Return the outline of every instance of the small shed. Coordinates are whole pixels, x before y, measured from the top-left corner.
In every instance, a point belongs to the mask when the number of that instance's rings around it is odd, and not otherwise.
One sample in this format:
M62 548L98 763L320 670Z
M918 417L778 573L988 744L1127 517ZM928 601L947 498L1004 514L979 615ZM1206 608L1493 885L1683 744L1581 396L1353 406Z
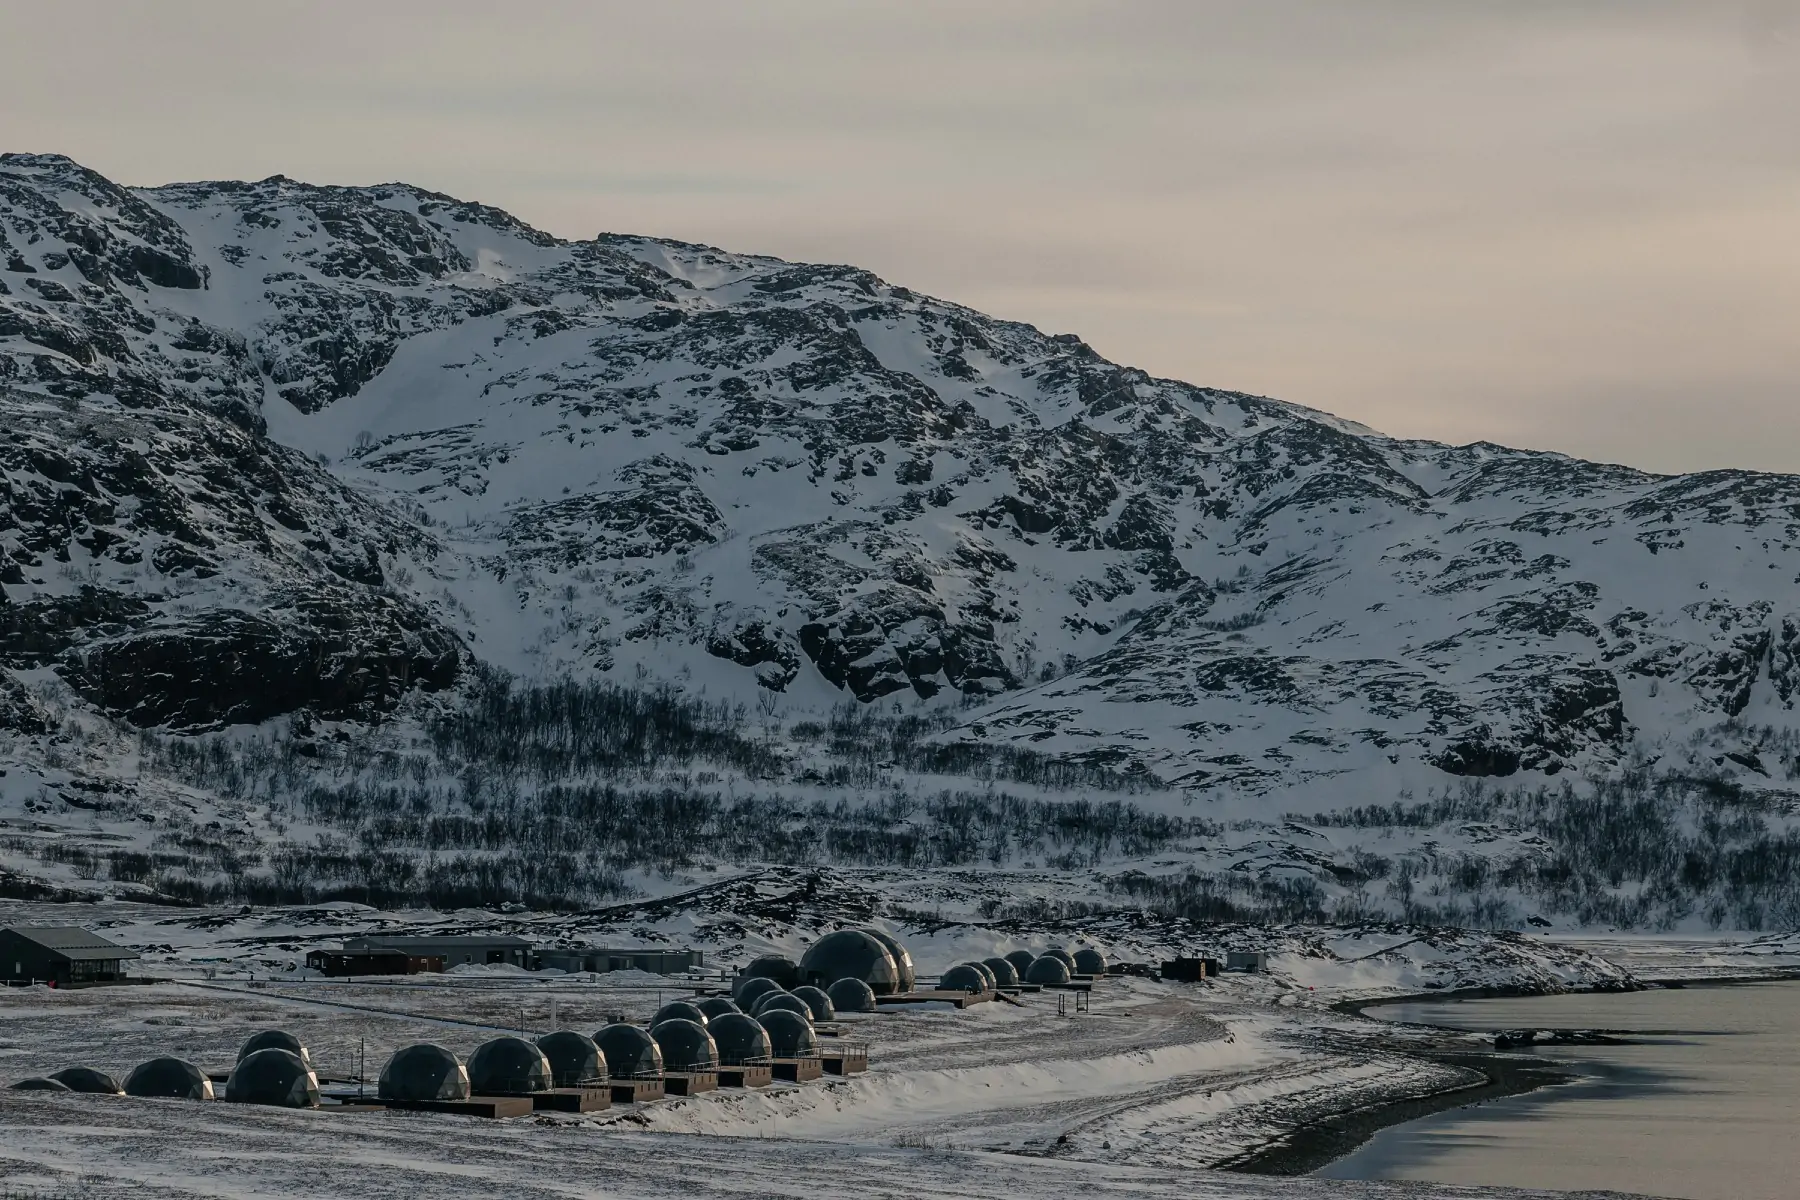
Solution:
M1262 973L1267 971L1267 953L1262 951L1227 951L1225 967L1228 972Z
M19 926L0 929L0 977L9 983L45 982L57 987L75 987L118 982L126 978L125 963L141 958L138 954L84 928L49 926Z

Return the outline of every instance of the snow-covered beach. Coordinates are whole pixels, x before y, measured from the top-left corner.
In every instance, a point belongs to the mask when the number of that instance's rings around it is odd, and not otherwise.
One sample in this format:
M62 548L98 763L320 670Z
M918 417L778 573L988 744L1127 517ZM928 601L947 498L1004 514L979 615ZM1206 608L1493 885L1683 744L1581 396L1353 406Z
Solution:
M956 1010L939 1005L843 1019L847 1035L870 1043L873 1068L864 1076L619 1106L605 1112L491 1122L428 1114L283 1112L114 1098L0 1093L0 1163L12 1182L43 1189L135 1186L132 1195L237 1195L259 1190L411 1189L408 1194L568 1195L574 1179L605 1180L621 1194L786 1194L831 1172L833 1188L913 1195L949 1194L975 1180L996 1196L1080 1186L1133 1195L1455 1195L1453 1190L1393 1192L1349 1182L1270 1182L1203 1169L1274 1161L1295 1131L1356 1113L1369 1131L1435 1097L1445 1105L1485 1082L1467 1063L1492 1050L1490 1036L1393 1025L1356 1014L1353 1003L1471 988L1534 992L1638 987L1637 974L1782 973L1796 961L1749 942L1616 941L1595 947L1618 960L1537 940L1462 932L1372 929L1228 931L1274 947L1268 975L1228 975L1206 986L1119 976L1096 983L1089 1011L1060 1016L1054 992ZM462 1054L498 1033L596 1028L619 1015L641 1019L688 988L680 980L633 973L565 975L495 967L400 979L329 982L294 970L299 949L367 927L535 929L577 919L539 914L380 914L353 905L301 910L179 910L137 905L56 906L0 904L3 922L83 918L147 953L142 970L165 983L71 991L30 988L0 992L0 1069L10 1080L80 1063L116 1072L163 1053L222 1070L251 1031L278 1026L299 1034L325 1076L347 1079L412 1040L435 1040ZM925 974L1010 943L1086 940L967 925L906 936ZM772 925L716 958L722 968L782 941Z

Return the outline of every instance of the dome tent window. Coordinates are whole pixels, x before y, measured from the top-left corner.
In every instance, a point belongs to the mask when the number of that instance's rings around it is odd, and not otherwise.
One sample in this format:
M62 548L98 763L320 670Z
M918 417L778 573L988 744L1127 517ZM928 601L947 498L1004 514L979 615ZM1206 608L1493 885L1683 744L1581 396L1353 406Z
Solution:
M567 1088L602 1085L607 1082L607 1063L594 1039L574 1031L562 1030L537 1037L537 1045L550 1064L553 1086Z
M292 1051L275 1046L254 1051L240 1059L228 1077L225 1090L225 1101L291 1108L314 1108L319 1106L320 1098L318 1080L308 1064Z
M805 952L800 963L800 972L805 981L816 986L827 986L843 978L861 979L878 995L891 995L900 991L900 973L892 956L881 941L861 930L839 930L822 937Z
M719 1050L714 1040L703 1025L684 1019L673 1019L656 1024L649 1033L660 1048L665 1071L690 1073L715 1071L719 1065Z
M875 994L868 984L858 979L842 979L833 983L825 990L836 1013L875 1013L879 1008Z
M60 1082L73 1091L91 1094L123 1095L123 1087L110 1075L92 1068L72 1067L54 1073L49 1077Z
M605 1059L610 1077L614 1079L660 1079L664 1072L664 1063L661 1050L656 1040L642 1027L622 1022L606 1026L595 1034L594 1039Z
M1018 970L1010 960L997 956L981 960L994 976L997 987L1015 987L1019 982Z
M46 1077L31 1077L9 1085L9 1090L26 1091L69 1092L73 1090L59 1080Z
M811 1010L811 1014L814 1021L832 1020L836 1016L833 1004L827 992L813 985L802 985L794 989L793 994L806 1003Z
M209 1078L190 1062L172 1057L161 1057L141 1064L130 1073L124 1083L126 1095L137 1097L214 1100L214 1092Z
M984 993L989 990L987 978L972 965L964 963L956 966L945 972L940 978L938 984L939 989L945 991L958 991L972 993Z
M493 1096L524 1095L548 1090L552 1087L550 1063L538 1045L519 1037L505 1036L482 1043L469 1058L467 1069L472 1094Z
M707 1016L709 1024L723 1016L742 1013L742 1009L734 1000L723 996L711 996L697 1002L696 1006Z
M811 1022L797 1014L782 1009L769 1014L760 1021L769 1037L772 1056L778 1059L818 1057L818 1041Z
M776 993L765 997L757 1006L754 1015L760 1020L771 1012L780 1011L792 1012L811 1022L814 1018L812 1007L803 997L793 993Z
M728 1067L764 1063L772 1056L772 1046L767 1032L760 1022L744 1014L727 1014L717 1019L709 1029L717 1047L720 1063Z
M418 1043L403 1048L390 1057L379 1076L377 1092L380 1099L415 1102L460 1101L469 1099L471 1092L469 1076L463 1065L450 1050L432 1043Z
M734 984L733 998L741 1009L749 1011L761 997L768 994L785 990L782 986L774 980L765 976L741 977Z
M666 1020L680 1019L690 1021L704 1027L709 1019L706 1013L694 1003L676 1000L662 1006L651 1019L650 1024L652 1030Z
M862 931L882 943L894 960L899 976L899 991L903 993L913 991L916 986L916 970L910 954L898 940L878 929L870 927Z
M744 967L740 973L740 978L771 978L784 989L791 989L800 982L799 968L793 960L783 955L771 954L759 956Z
M282 1049L294 1054L310 1069L312 1065L308 1051L296 1036L281 1030L265 1030L249 1037L239 1049L236 1061L241 1062L252 1054L264 1049Z

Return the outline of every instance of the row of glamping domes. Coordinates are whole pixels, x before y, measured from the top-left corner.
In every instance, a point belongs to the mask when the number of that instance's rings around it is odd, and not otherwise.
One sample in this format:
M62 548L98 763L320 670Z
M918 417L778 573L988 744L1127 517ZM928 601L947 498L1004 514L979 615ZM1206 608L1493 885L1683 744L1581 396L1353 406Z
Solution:
M320 1101L319 1083L306 1048L292 1034L272 1029L255 1034L241 1046L235 1065L225 1080L225 1101L290 1107L316 1107ZM85 1067L68 1068L48 1076L30 1078L11 1085L14 1090L74 1092L156 1098L217 1099L212 1078L193 1064L177 1057L158 1057L136 1066L122 1083L103 1071Z
M745 989L753 989L755 1003L772 990L785 993L822 992L830 1005L840 1012L873 1012L879 997L914 993L918 981L912 958L903 945L881 930L867 928L837 931L823 936L806 950L798 962L776 953L758 957L742 969L734 986L734 998L743 1004ZM1109 967L1105 953L1093 946L1074 949L1051 948L1040 955L1021 948L1005 955L957 964L938 977L938 990L986 993L1022 985L1059 986L1076 978L1105 976ZM815 1018L824 1019L813 1004Z
M908 993L915 989L917 977L912 957L901 943L883 931L868 928L840 930L821 936L803 954L798 962L776 953L759 957L742 969L733 990L738 997L747 980L769 979L783 991L792 993L805 986L824 993L838 1012L874 1012L875 997Z
M530 1039L500 1036L478 1045L464 1064L451 1050L434 1043L414 1043L395 1052L381 1070L374 1099L378 1102L436 1103L466 1101L474 1097L520 1097L561 1089L603 1088L616 1080L662 1080L666 1073L713 1072L722 1067L819 1056L814 1020L835 1012L824 991L805 988L789 994L774 986L752 1015L724 996L664 1005L646 1027L626 1022L611 1023L590 1036L565 1029ZM245 1041L222 1091L225 1101L295 1108L320 1107L320 1084L307 1049L293 1034L269 1029ZM104 1072L81 1066L13 1083L14 1090L74 1092L198 1100L217 1100L213 1076L180 1057L158 1057L133 1068L122 1083Z

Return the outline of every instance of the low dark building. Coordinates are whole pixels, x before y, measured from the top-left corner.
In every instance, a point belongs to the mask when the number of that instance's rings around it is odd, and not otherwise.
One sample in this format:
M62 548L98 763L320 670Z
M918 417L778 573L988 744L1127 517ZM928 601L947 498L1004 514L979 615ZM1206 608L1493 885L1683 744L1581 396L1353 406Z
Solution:
M317 950L307 953L306 962L307 969L318 971L329 977L400 975L441 972L446 968L442 955L411 955L397 951L378 951L362 952Z
M342 950L353 953L399 953L411 957L442 958L445 969L466 964L506 964L527 968L533 966L533 944L524 939L506 935L447 935L443 936L369 936L346 939Z
M1183 957L1165 961L1161 964L1160 975L1165 980L1187 982L1204 982L1209 973L1208 968L1209 959Z
M139 959L140 955L85 929L74 927L26 927L0 928L0 977L9 983L45 982L57 987L76 987L124 981L127 962Z
M703 952L687 949L576 947L559 949L542 949L536 953L536 966L573 973L580 972L600 973L624 970L635 970L651 974L674 975L705 967Z

